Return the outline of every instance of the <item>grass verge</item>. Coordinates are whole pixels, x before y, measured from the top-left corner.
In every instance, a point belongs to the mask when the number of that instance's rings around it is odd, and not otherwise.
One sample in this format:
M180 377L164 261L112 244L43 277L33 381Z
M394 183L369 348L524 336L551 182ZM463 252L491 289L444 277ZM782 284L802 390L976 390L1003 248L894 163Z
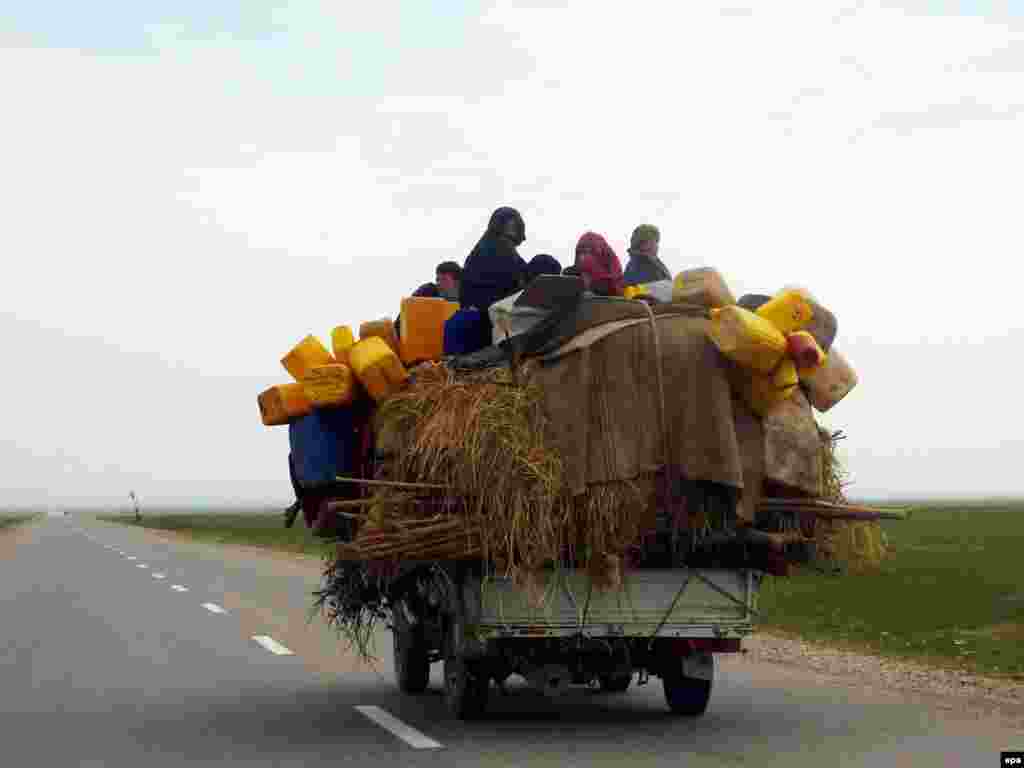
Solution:
M39 513L0 513L0 530L28 523L39 517Z
M832 577L806 571L787 579L766 578L760 604L766 616L759 626L780 633L883 656L907 658L986 675L1024 680L1024 502L995 502L983 504L932 504L916 507L911 521L883 522L892 555L877 573Z
M218 544L231 544L260 547L285 552L321 556L329 552L330 545L314 537L299 518L292 528L284 528L282 513L227 513L209 512L205 513L169 513L144 515L141 523L136 522L133 514L121 515L97 515L98 519L130 526L177 532L198 540Z

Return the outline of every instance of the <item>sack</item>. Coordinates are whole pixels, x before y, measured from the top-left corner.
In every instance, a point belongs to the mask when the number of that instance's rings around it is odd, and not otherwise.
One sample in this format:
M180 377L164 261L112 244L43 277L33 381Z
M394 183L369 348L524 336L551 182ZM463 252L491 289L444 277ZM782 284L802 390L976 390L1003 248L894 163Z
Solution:
M349 408L316 409L309 415L293 421L289 426L289 438L295 478L304 490L320 489L334 484L336 476L351 474L356 468L358 452L357 433L353 411Z

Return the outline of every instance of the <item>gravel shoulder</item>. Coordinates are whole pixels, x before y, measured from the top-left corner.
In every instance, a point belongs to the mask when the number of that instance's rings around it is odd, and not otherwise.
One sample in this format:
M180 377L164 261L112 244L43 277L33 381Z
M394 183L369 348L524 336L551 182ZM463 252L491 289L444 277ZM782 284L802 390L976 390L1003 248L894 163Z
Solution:
M887 658L805 641L799 638L764 632L759 632L744 641L745 654L725 658L724 665L772 664L809 671L845 686L862 690L904 694L925 699L938 708L976 713L981 715L1000 714L1024 725L1024 684L1011 680L971 675L958 670L938 667L908 660Z

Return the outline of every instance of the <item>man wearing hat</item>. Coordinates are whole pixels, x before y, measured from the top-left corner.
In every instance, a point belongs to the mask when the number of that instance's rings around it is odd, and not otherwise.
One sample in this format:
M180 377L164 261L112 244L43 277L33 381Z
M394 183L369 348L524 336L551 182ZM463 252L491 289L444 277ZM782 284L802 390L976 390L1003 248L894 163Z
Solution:
M672 276L668 269L658 257L658 250L660 239L660 232L656 226L648 224L644 224L635 228L632 234L628 251L629 259L624 274L624 281L626 285L635 285L662 280L671 280Z

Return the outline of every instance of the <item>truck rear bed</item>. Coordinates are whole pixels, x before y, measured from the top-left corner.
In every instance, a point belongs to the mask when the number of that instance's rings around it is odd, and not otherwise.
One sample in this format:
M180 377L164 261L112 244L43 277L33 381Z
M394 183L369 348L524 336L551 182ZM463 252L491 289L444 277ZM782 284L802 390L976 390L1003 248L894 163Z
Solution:
M479 595L479 605L467 605L473 623L484 637L495 638L573 636L583 628L589 636L632 637L739 638L752 633L761 576L755 570L677 569L634 569L624 576L624 589L603 592L590 588L586 573L570 570L548 571L542 584L532 593L502 578L489 579L475 594Z

